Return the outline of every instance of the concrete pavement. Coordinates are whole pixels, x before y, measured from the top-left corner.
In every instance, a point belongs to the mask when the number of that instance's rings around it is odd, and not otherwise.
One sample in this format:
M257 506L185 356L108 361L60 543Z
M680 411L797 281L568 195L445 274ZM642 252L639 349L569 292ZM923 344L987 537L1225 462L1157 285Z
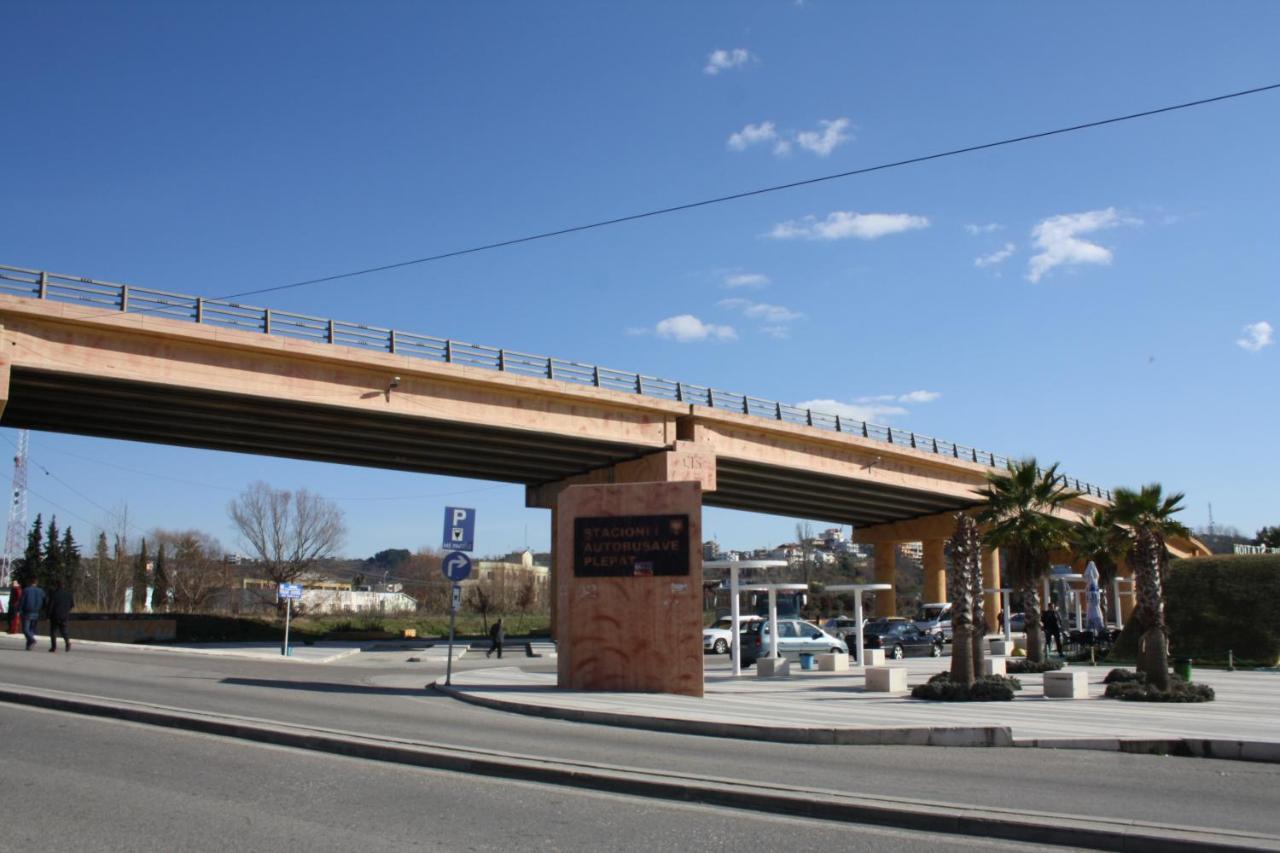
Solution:
M462 700L512 712L623 726L757 740L817 743L1051 747L1184 754L1280 763L1280 732L1274 724L1280 709L1280 673L1199 670L1194 677L1215 687L1217 701L1203 704L1126 703L1102 698L1107 667L1070 667L1089 676L1089 700L1044 699L1042 675L1019 676L1024 687L1012 702L953 703L923 702L901 694L867 693L861 672L829 673L793 669L791 677L761 679L753 671L734 679L723 660L710 660L703 699L672 695L575 692L555 689L555 674L506 669L457 672L451 688L437 687ZM908 670L910 684L920 683L947 666L946 660L922 659L895 662Z

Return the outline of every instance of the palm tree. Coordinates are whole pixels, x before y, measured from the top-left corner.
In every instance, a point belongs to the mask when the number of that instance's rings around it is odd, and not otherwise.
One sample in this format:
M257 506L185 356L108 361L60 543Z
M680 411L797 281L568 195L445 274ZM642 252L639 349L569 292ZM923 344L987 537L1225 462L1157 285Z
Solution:
M1189 535L1188 529L1171 517L1182 510L1183 493L1176 493L1166 496L1158 482L1143 486L1140 491L1124 488L1115 489L1110 515L1117 526L1117 542L1134 574L1136 600L1132 620L1139 638L1137 669L1146 675L1147 683L1161 690L1168 690L1170 685L1164 603L1163 582L1169 555L1165 544L1168 537Z
M951 570L948 574L949 597L952 607L953 648L950 675L951 682L971 686L977 677L982 676L981 647L982 629L976 626L981 617L981 587L980 538L976 522L969 514L957 513L955 531L946 544L946 553L951 557Z
M1117 538L1118 530L1109 510L1095 509L1090 517L1074 526L1070 538L1071 549L1080 558L1094 562L1098 570L1100 590L1103 598L1105 612L1108 592L1112 588L1117 572L1119 560L1123 559L1124 549ZM1120 604L1118 599L1111 603L1113 617L1119 618Z
M1027 638L1027 656L1030 661L1045 662L1045 652L1040 619L1039 583L1050 572L1050 552L1067 542L1071 527L1069 522L1055 514L1068 502L1080 494L1067 488L1065 478L1057 473L1057 463L1041 472L1034 457L1010 464L1008 474L992 473L988 475L988 484L980 493L987 503L977 517L987 527L984 542L990 548L1004 548L1008 558L1005 565L1009 583L1022 594Z

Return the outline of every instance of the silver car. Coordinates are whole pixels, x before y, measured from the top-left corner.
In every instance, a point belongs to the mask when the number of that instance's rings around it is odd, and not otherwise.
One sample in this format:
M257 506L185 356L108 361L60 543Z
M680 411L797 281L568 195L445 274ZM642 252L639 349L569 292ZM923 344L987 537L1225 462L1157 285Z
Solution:
M815 654L831 652L848 653L848 646L844 640L829 633L809 622L795 619L778 619L778 653L784 657L797 658L801 652ZM746 625L742 634L742 665L749 665L759 658L768 655L771 642L768 620Z

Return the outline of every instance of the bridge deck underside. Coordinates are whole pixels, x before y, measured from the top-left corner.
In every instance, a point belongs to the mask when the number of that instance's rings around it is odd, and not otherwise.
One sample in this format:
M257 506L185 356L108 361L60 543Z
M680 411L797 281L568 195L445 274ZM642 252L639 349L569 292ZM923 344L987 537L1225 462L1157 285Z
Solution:
M650 448L374 412L138 382L125 382L14 367L11 375L10 398L0 421L5 426L426 473L527 484L555 481L654 451Z
M717 461L717 490L703 495L706 505L846 524L858 527L905 520L975 506L978 501L876 483L860 482L810 471L797 471L720 457Z

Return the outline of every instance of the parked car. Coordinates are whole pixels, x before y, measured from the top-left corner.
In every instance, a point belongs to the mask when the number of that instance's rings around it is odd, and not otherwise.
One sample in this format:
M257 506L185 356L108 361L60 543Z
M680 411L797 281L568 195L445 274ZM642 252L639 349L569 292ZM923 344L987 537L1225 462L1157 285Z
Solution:
M726 616L719 619L703 631L704 653L727 654L730 650L732 642L731 623L732 617ZM739 615L739 622L740 630L744 630L747 624L762 621L761 617L752 615Z
M849 644L851 636L856 639L855 631L859 627L855 623L855 619L850 616L841 615L827 619L822 626L827 632L844 640ZM862 621L863 627L868 623L865 617Z
M908 656L927 656L938 657L942 655L943 643L941 637L922 631L912 622L905 620L879 620L868 624L863 633L865 649L883 649L887 657L898 659Z
M844 640L829 633L809 622L793 619L779 619L778 624L778 651L780 655L795 659L803 652L814 653L825 653L829 652L848 653L848 646ZM747 667L760 658L768 655L771 643L768 619L745 625L741 636L742 648L742 664Z
M952 640L952 605L947 602L922 604L917 613L914 624L923 632L941 637L942 641L949 644Z

